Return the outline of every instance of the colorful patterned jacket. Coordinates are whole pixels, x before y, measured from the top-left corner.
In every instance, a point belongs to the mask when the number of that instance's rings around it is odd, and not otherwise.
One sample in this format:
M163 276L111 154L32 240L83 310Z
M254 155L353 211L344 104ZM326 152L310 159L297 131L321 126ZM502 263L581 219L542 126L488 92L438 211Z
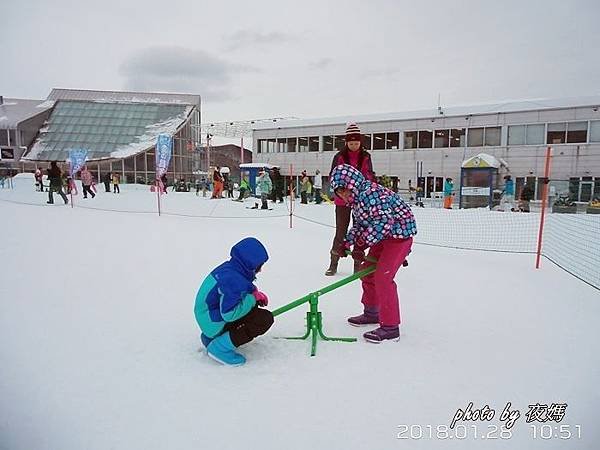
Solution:
M348 205L352 207L353 225L346 237L345 241L347 245L357 245L363 247L370 247L388 238L407 239L417 233L415 219L409 206L403 201L399 195L384 187L368 180L356 169L349 165L341 165L334 168L331 174L330 184L333 190L341 187L349 189L352 195Z

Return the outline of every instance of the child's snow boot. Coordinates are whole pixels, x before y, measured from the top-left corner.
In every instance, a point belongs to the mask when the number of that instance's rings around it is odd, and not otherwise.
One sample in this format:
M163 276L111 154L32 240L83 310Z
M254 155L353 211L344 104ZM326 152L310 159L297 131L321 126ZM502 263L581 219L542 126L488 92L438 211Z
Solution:
M325 275L328 276L332 276L336 274L337 272L338 264L340 257L336 255L332 254L331 253L331 258L329 268L326 270Z
M225 365L236 366L243 365L246 361L245 357L235 351L236 348L231 340L230 333L227 332L213 339L208 345L207 350L208 355L213 359Z
M376 343L380 343L386 340L398 341L400 337L399 330L399 326L383 326L376 329L363 334L363 337L369 342Z
M375 324L379 324L379 314L377 310L373 309L365 308L364 313L359 315L348 318L348 322L349 324L357 327Z

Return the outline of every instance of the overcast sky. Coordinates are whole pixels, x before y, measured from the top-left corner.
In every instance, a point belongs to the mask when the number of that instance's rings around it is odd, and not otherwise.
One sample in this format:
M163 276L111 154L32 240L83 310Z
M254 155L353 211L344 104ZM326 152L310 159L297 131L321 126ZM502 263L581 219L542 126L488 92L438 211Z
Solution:
M435 107L439 93L444 106L501 101L522 98L559 97L600 94L600 1L555 1L450 1L272 1L157 1L153 0L53 1L2 0L0 36L0 96L45 99L52 87L194 93L203 96L203 122L291 116L305 118L396 111Z

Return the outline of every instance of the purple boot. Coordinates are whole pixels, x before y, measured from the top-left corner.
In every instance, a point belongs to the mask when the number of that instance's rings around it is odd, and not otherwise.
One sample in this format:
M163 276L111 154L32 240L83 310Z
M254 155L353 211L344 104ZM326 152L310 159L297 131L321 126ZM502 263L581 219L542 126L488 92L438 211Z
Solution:
M363 337L369 342L376 343L380 343L385 340L389 340L398 341L400 337L399 330L399 326L383 326L376 329L363 334Z
M379 315L378 310L374 309L365 308L364 313L360 315L348 318L348 322L349 324L357 327L369 325L374 324L379 324Z

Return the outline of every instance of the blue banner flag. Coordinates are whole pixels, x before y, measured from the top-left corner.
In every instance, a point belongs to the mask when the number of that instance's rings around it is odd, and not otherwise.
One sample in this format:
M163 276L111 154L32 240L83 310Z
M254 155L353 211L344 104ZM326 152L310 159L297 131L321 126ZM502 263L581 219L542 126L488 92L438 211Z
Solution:
M167 171L171 157L172 152L173 140L171 136L167 134L160 134L157 139L156 150L156 178L159 179Z
M87 159L87 155L88 151L84 149L76 149L74 150L70 150L68 159L70 166L70 173L72 179L75 174L83 168Z

